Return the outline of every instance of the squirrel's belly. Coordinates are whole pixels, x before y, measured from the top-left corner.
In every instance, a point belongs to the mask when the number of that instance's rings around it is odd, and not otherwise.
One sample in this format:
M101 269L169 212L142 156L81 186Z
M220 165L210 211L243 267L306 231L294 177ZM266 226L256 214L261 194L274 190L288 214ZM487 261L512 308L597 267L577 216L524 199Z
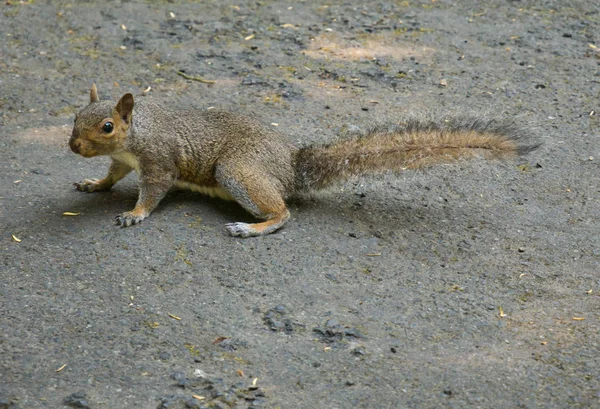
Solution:
M190 182L178 180L175 182L175 186L179 188L187 189L214 197L219 198L225 200L235 200L226 190L221 187L211 187L198 185Z

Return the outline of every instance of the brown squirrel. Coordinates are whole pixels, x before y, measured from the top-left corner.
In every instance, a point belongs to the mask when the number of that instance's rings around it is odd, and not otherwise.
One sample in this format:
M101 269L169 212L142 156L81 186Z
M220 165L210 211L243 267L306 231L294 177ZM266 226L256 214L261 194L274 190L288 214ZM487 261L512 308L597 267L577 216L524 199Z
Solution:
M393 126L372 128L369 132L322 145L298 148L283 136L252 119L238 114L209 110L170 111L147 101L135 102L131 93L124 94L115 106L112 101L100 101L94 84L90 92L90 104L77 114L69 145L72 151L86 157L108 155L113 159L107 175L102 180L86 179L73 185L79 190L87 192L106 191L134 169L140 175L139 197L135 208L116 217L117 224L124 227L138 223L148 216L173 186L188 188L215 197L236 201L255 217L266 221L258 223L230 223L225 226L232 236L250 237L269 234L284 226L290 215L284 200L295 194L325 188L334 183L356 175L413 169L480 155L486 158L501 158L525 154L540 145L511 120L472 118L441 118L437 120L410 119Z

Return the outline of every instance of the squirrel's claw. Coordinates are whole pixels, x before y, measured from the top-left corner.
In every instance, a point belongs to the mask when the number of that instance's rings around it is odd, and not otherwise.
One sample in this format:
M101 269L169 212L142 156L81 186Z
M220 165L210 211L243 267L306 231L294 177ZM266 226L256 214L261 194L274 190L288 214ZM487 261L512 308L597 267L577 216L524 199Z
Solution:
M144 219L144 217L135 215L130 212L125 212L115 217L115 220L116 224L122 227L128 227L132 225L136 224L140 222Z
M236 223L229 223L225 225L225 227L231 236L237 236L245 238L255 235L249 227L247 223L238 222Z
M97 179L85 179L79 182L73 183L73 185L78 191L87 192L89 193L104 190L108 190L101 183L101 181Z
M85 180L79 182L73 183L73 185L78 191L89 192L93 192L98 183L98 179L83 179Z

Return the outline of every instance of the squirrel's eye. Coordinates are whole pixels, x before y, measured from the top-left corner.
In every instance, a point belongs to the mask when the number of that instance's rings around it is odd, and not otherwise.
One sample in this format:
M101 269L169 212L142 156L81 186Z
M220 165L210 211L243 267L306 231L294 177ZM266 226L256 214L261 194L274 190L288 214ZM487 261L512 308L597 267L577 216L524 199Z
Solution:
M103 126L102 128L105 133L111 133L113 130L113 124L110 122L106 122Z

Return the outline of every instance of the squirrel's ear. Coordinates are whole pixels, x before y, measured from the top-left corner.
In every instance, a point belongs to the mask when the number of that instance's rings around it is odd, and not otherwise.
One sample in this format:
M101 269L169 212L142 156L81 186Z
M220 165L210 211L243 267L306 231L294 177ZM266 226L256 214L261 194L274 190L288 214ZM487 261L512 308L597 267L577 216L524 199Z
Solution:
M90 93L90 103L100 102L97 92L97 89L95 84L93 84Z
M116 111L118 112L120 116L126 123L130 123L132 111L133 111L134 103L133 95L130 93L126 93L128 94L123 95L119 101L116 107Z

